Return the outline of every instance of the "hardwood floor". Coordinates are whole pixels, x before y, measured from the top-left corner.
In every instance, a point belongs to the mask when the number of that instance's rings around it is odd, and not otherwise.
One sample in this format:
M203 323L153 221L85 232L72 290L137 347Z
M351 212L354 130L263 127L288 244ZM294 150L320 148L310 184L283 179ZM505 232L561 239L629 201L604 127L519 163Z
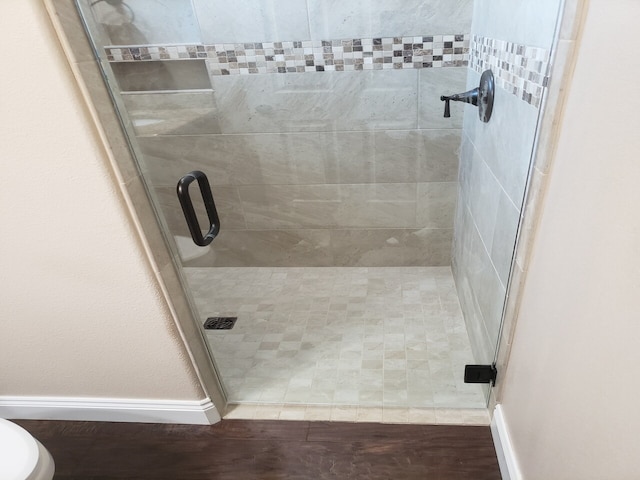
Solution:
M214 426L89 422L36 421L14 420L48 447L56 463L56 479L178 479L182 480L201 479L418 479L441 480L471 479L478 480L501 479L489 427L465 426L399 425L315 422L226 420Z

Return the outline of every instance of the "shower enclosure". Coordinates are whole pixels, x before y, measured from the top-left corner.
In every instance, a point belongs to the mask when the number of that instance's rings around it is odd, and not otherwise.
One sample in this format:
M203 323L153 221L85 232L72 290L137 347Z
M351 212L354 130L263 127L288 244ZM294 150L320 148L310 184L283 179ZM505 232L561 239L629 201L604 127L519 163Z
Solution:
M547 1L533 12L535 26L508 33L489 19L490 8L510 22L509 7L524 10L525 1L500 7L485 1L359 2L355 5L329 0L257 0L241 3L218 0L78 0L77 4L117 110L169 244L184 275L185 285L201 325L209 318L238 318L231 329L204 331L228 401L237 404L347 405L376 408L485 408L487 388L462 382L465 363L493 363L538 117L545 87L559 0ZM193 242L175 190L179 180L195 170L209 178L221 229L212 243L200 247ZM482 125L473 106L451 103L451 118L444 118L440 97L477 87L481 71L489 69L496 75L496 100L492 121ZM195 182L188 188L204 234L210 222Z

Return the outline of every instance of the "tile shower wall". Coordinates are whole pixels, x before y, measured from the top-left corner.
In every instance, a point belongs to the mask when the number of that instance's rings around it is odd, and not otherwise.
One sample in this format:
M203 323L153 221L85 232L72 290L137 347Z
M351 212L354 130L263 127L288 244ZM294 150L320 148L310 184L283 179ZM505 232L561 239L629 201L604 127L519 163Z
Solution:
M115 72L142 156L143 166L152 182L172 233L179 238L189 236L174 190L178 178L196 168L209 175L223 228L213 247L183 256L186 266L438 266L450 263L463 106L452 105L452 118L444 119L440 94L464 91L472 7L471 0L344 2L305 0L235 2L194 0L195 12L158 19L149 0L144 11L118 10L104 3L94 15L102 26L105 56L116 68ZM155 85L140 87L145 70L154 70ZM166 38L151 29L153 23L166 25ZM189 75L176 67L180 61L190 63Z
M490 67L496 77L496 90L493 114L489 123L480 122L475 109L468 107L465 113L460 160L458 200L455 222L453 265L454 276L476 360L481 363L492 363L499 333L503 305L537 124L541 97L545 86L549 57L560 0L546 0L542 2L529 2L522 0L475 0L472 32L472 48L467 88L478 86L481 71Z

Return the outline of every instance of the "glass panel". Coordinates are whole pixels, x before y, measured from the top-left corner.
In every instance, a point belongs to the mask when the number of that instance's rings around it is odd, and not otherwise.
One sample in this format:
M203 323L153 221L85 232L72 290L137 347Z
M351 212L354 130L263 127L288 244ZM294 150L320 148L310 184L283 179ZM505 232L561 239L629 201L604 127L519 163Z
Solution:
M210 92L158 93L150 93L127 95L122 96L125 106L134 126L134 130L137 136L155 135L203 134L220 132L220 127L214 95Z
M483 69L491 68L497 80L493 115L489 123L479 123L475 109L465 112L460 155L460 170L453 256L453 270L476 361L481 364L493 364L501 329L505 295L508 289L514 249L530 169L546 76L549 71L549 61L561 0L547 0L535 4L519 1L498 4L489 0L477 0L475 4L471 56L477 59L467 78L467 89L477 86Z
M175 2L166 12L159 0L129 3L146 11L133 10L127 1L79 2L122 119L157 207L176 245L202 323L209 317L239 317L232 330L205 332L230 402L354 405L375 408L483 408L487 405L480 386L462 383L465 363L491 363L500 330L501 314L540 105L550 45L534 48L524 40L511 50L510 40L471 26L472 0L403 2L389 0L342 5L331 1L261 0L235 5L223 0ZM192 169L207 173L221 220L221 232L211 245L201 248L193 245L175 194L175 182ZM474 107L451 103L451 118L444 118L440 96L476 87L481 68L496 68L499 90L491 123L481 124ZM514 58L499 57L515 52L527 78L510 85L498 70ZM478 55L486 44L498 58ZM543 8L558 8L558 1Z
M91 33L99 38L102 45L144 45L200 42L199 30L195 19L190 0L173 0L169 1L151 0L137 0L133 1L113 0L94 0L91 4L91 8L84 8L85 20L91 19L95 29Z

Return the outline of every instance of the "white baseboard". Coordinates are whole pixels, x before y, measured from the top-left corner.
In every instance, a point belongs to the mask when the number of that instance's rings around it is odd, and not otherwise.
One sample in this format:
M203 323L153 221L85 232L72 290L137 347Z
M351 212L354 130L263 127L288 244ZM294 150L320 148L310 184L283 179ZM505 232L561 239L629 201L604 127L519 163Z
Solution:
M58 420L95 421L194 424L206 425L217 423L222 418L209 398L200 401L119 399L103 398L40 397L20 397L0 396L0 418L11 419Z
M501 406L499 404L495 407L491 426L491 430L495 447L502 478L504 480L522 480L522 475L519 468L511 442Z

